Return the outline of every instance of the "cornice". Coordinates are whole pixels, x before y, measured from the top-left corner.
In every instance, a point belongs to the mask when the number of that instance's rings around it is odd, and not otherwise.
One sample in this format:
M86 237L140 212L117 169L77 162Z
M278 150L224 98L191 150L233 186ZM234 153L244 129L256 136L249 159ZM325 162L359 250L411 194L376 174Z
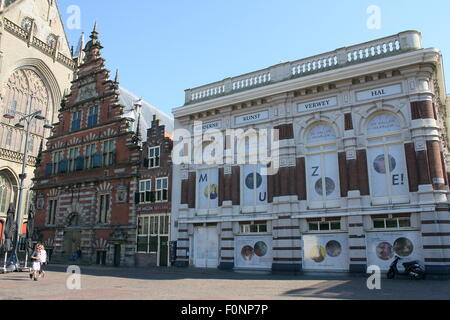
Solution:
M284 81L246 91L194 104L173 109L174 118L178 118L226 106L245 102L251 100L270 96L324 84L331 82L341 81L373 73L424 63L429 63L439 68L441 55L439 50L435 49L422 49L368 62L348 66L291 80Z

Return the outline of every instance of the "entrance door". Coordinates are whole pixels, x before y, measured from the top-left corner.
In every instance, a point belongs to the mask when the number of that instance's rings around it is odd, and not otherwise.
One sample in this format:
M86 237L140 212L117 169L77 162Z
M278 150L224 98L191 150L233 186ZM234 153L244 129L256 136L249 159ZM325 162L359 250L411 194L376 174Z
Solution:
M106 251L97 251L96 254L97 254L96 259L96 264L99 265L106 265Z
M120 266L121 254L121 245L117 244L115 245L114 246L114 265L115 267L119 267Z
M196 267L203 268L217 268L219 263L219 241L218 236L217 229L214 225L213 227L196 227L194 235L194 263Z
M81 231L69 230L65 232L64 237L64 250L67 257L68 258L69 258L80 249L81 245L81 235L82 237Z
M169 247L168 244L169 238L166 236L161 236L160 238L159 257L159 266L163 267L167 267L168 265L168 251Z

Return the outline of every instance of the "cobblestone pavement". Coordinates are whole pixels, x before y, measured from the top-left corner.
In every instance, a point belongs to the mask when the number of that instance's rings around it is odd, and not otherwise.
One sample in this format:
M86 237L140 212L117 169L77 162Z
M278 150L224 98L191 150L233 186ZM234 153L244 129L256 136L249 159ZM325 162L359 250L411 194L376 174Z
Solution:
M367 277L327 276L300 276L249 274L211 270L166 268L139 269L87 267L81 267L81 290L67 290L66 283L68 276L65 266L49 266L45 278L37 282L31 281L27 273L18 273L0 274L0 300L22 299L31 300L187 300L238 300L343 299L371 300L378 299L415 299L428 299L445 300L450 299L450 281L445 280L410 281L406 279L392 280L382 280L382 290L371 291L366 288Z

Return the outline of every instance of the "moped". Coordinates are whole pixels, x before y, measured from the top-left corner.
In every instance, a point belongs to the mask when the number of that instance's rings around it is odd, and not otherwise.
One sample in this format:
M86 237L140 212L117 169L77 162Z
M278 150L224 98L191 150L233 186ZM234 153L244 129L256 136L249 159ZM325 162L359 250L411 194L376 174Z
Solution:
M426 276L425 275L425 271L419 263L420 262L416 261L406 262L402 264L405 270L401 273L398 269L398 264L401 259L403 259L398 256L396 256L389 269L387 276L388 279L393 279L397 276L400 275L409 276L411 280L424 280Z

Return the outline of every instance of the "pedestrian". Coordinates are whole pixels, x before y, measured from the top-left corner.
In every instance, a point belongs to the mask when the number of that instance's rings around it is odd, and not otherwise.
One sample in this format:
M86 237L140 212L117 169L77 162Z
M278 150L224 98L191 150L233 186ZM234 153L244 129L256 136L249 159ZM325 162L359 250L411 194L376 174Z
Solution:
M38 281L38 277L40 276L41 267L42 265L42 261L46 261L46 253L43 246L41 244L37 244L39 245L36 245L35 250L32 255L31 258L32 262L32 266L30 275L30 279L33 279L34 281Z
M45 278L45 273L44 266L47 265L48 261L47 260L47 253L44 246L42 244L41 246L40 255L40 259L39 259L41 264L41 268L39 272L39 277Z

